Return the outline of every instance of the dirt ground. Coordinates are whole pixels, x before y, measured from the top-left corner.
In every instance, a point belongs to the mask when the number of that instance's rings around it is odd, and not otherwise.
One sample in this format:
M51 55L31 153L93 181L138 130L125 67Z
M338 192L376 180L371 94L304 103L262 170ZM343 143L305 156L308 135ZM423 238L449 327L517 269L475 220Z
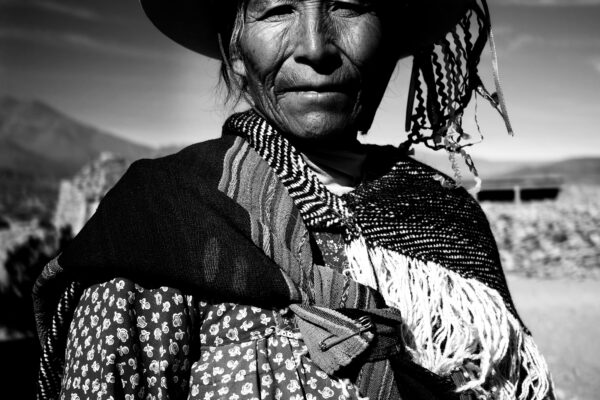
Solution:
M536 278L525 278L517 276L508 276L509 285L517 308L522 318L531 331L547 361L554 378L559 400L600 400L600 281L577 281L565 279L548 280Z

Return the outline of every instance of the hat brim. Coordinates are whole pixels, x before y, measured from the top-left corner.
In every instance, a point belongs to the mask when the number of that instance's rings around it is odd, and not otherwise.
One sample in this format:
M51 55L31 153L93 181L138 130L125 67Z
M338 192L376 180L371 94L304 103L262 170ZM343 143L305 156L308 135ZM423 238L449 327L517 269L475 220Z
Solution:
M214 5L216 1L206 0L140 0L143 10L155 26L164 34L179 44L193 51L215 59L221 59L218 41L218 34L221 29L219 25L221 20ZM409 5L411 26L406 31L411 35L404 40L410 40L412 44L418 47L436 42L452 29L472 6L476 0L410 0ZM386 0L392 3L401 3L397 0ZM218 0L222 2L228 0Z

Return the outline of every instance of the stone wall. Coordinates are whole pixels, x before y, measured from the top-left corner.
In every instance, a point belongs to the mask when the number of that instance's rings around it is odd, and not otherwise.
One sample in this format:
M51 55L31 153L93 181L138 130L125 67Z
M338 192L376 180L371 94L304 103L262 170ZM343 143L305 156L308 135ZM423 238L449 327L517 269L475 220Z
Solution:
M95 211L101 199L120 178L129 166L128 160L110 153L102 153L96 160L82 168L80 172L71 179L62 181L60 186L58 202L53 222L57 229L70 225L74 234L78 233Z

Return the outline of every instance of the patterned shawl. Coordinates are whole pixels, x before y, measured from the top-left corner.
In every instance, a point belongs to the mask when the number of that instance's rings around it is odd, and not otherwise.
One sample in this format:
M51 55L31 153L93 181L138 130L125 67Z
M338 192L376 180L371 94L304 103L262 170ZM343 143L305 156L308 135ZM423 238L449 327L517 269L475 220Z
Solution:
M509 293L496 245L486 217L476 201L462 188L453 189L441 185L438 172L409 158L401 157L387 174L373 181L364 183L351 193L338 197L329 192L310 171L299 154L284 136L253 111L231 117L226 125L227 129L245 133L251 145L274 169L298 207L306 225L315 228L329 227L342 229L347 243L346 253L350 261L349 275L355 281L377 290L384 297L386 304L399 310L404 324L403 342L416 363L441 376L451 376L458 371L465 377L458 392L471 391L480 396L504 399L540 399L553 397L551 380L545 363L528 331L519 318Z
M72 311L82 287L120 276L148 287L169 286L219 301L232 301L269 307L293 305L312 357L327 371L335 371L351 362L369 347L373 335L360 334L362 326L344 313L314 305L360 309L381 308L380 296L399 312L402 328L398 334L413 364L405 383L420 373L425 379L432 373L445 378L460 376L458 392L509 399L539 399L551 397L551 384L547 368L512 304L488 222L475 201L462 189L444 189L436 178L437 172L406 157L399 156L395 166L380 178L364 183L353 192L340 198L331 194L308 169L299 154L281 134L253 111L232 116L226 123L223 138L193 146L175 155L156 160L136 162L104 199L95 215L58 259L48 265L34 287L38 331L44 348L41 366L41 398L52 398L59 388L64 344ZM329 229L343 232L350 268L342 275L313 263L309 229ZM334 332L340 337L353 336L331 352L321 351L314 345L317 335ZM396 365L396 379L402 378L402 365ZM367 372L363 389L371 394ZM382 316L388 323L397 316Z

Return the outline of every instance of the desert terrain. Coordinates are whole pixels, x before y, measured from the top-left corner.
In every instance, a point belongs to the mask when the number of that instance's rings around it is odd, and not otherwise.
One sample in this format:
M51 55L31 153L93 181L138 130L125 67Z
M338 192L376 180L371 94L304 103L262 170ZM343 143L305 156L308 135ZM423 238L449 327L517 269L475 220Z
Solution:
M588 280L528 278L516 275L508 275L508 282L518 311L528 327L532 332L540 349L546 358L554 378L558 398L562 400L595 400L600 398L600 324L600 280Z

